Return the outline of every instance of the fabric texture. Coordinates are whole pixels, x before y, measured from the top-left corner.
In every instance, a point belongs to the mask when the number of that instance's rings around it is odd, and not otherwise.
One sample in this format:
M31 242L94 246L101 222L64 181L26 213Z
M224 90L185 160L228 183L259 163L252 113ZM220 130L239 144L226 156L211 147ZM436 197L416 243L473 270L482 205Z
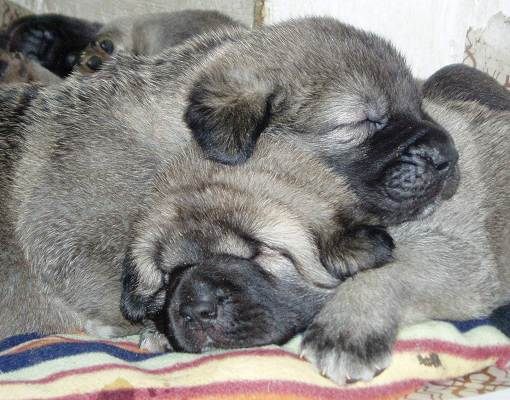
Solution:
M41 336L34 334L11 337L0 342L0 400L37 399L238 399L360 399L389 400L403 398L416 399L449 397L425 397L445 389L445 385L438 381L461 377L479 370L478 375L499 371L499 377L506 377L506 367L510 360L510 340L496 328L480 321L456 327L453 323L433 321L407 328L400 333L392 365L370 383L361 382L341 388L322 376L307 362L298 358L299 337L282 347L274 346L217 352L199 355L178 353L148 354L137 348L137 337L103 340L82 335ZM479 394L481 385L487 392L509 384L503 379L500 385L484 385L477 381ZM468 394L467 382L456 379L450 383Z

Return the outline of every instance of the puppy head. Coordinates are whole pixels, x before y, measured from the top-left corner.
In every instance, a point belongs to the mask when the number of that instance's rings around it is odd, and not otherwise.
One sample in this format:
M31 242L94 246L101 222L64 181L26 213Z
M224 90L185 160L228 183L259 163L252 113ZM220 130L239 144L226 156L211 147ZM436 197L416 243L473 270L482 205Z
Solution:
M417 217L454 192L457 178L457 152L450 136L440 127L428 119L421 110L421 94L403 59L391 45L382 39L331 19L310 18L264 28L228 45L227 49L211 59L203 68L189 94L189 104L184 117L196 140L210 158L223 163L232 164L243 162L252 155L258 139L268 135L283 136L315 152L337 172L345 176L368 210L378 216L384 224L400 223Z
M304 303L299 293L304 289L290 280L282 280L268 272L257 261L228 255L216 255L211 257L204 263L191 266L184 271L175 286L175 290L168 292L168 305L164 310L168 323L167 335L175 349L191 352L200 352L214 348L233 348L255 346L273 343L283 343L305 328L318 308L317 301Z
M236 237L239 252L235 254L203 252L205 247L192 240L182 241L178 251L180 255L176 258L175 242L167 249L168 241L153 253L152 271L148 271L147 260L140 259L143 267L128 253L124 270L123 291L121 306L124 315L132 321L153 320L160 331L165 334L174 350L189 352L201 352L218 348L234 348L283 343L302 330L309 324L326 299L326 293L307 284L294 267L291 259L279 252Z

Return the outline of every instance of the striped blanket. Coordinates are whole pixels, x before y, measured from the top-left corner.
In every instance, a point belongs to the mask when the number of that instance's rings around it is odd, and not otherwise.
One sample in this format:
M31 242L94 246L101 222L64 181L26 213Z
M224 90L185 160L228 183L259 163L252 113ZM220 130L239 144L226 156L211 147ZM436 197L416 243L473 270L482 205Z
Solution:
M316 372L312 366L298 357L299 337L282 347L273 346L211 353L202 355L184 354L148 354L138 349L136 337L108 340L102 340L80 335L41 336L34 334L11 337L0 342L0 400L39 399L204 399L299 399L303 400L314 399L397 399L410 394L423 387L426 382L461 376L491 366L505 368L510 359L510 340L494 327L479 323L466 327L444 322L429 322L402 330L396 346L394 360L390 367L370 383L360 382L351 386L339 387Z

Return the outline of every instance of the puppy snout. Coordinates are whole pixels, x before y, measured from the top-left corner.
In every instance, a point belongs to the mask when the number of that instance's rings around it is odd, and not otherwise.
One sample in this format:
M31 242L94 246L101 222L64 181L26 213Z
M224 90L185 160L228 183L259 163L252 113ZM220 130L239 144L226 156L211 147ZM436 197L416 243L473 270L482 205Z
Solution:
M458 153L450 136L439 127L427 121L421 121L407 124L415 131L396 160L386 169L383 182L388 196L397 202L407 201L426 202L438 195L457 170Z
M216 303L209 301L200 301L189 305L185 304L181 305L180 309L180 313L183 318L189 321L197 321L195 322L205 321L207 322L216 319L217 315L217 307Z
M212 292L204 293L203 292L188 301L186 300L180 305L179 312L184 319L189 322L212 322L217 318L218 312L218 299Z
M458 160L458 153L449 135L435 127L425 127L419 135L417 140L411 144L401 158L416 165L421 165L425 167L429 164L440 176L446 175L455 168Z

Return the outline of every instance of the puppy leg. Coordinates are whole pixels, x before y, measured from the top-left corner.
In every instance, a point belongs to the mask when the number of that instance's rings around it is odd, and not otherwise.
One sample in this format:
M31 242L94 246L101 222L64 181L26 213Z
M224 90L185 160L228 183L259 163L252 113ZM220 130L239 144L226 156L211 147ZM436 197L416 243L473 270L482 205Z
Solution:
M0 282L0 339L8 336L34 332L45 334L53 334L65 332L77 332L81 330L83 325L83 316L66 306L65 302L58 298L47 285L38 281L36 277L31 274L28 266L20 260L23 256L3 241L0 245L0 271L2 275Z
M17 20L7 28L3 45L8 51L21 53L40 64L60 77L65 77L70 73L79 60L79 55L91 40L95 38L101 26L100 24L61 15L48 14L46 15L37 15L24 17Z
M341 384L355 380L369 380L390 364L392 349L399 327L429 319L467 319L485 316L497 306L494 294L499 290L496 272L485 255L461 239L424 230L421 235L414 236L409 232L407 239L399 241L395 253L395 261L381 268L362 272L338 286L333 297L318 314L304 335L302 346L303 355L312 362L325 375Z

